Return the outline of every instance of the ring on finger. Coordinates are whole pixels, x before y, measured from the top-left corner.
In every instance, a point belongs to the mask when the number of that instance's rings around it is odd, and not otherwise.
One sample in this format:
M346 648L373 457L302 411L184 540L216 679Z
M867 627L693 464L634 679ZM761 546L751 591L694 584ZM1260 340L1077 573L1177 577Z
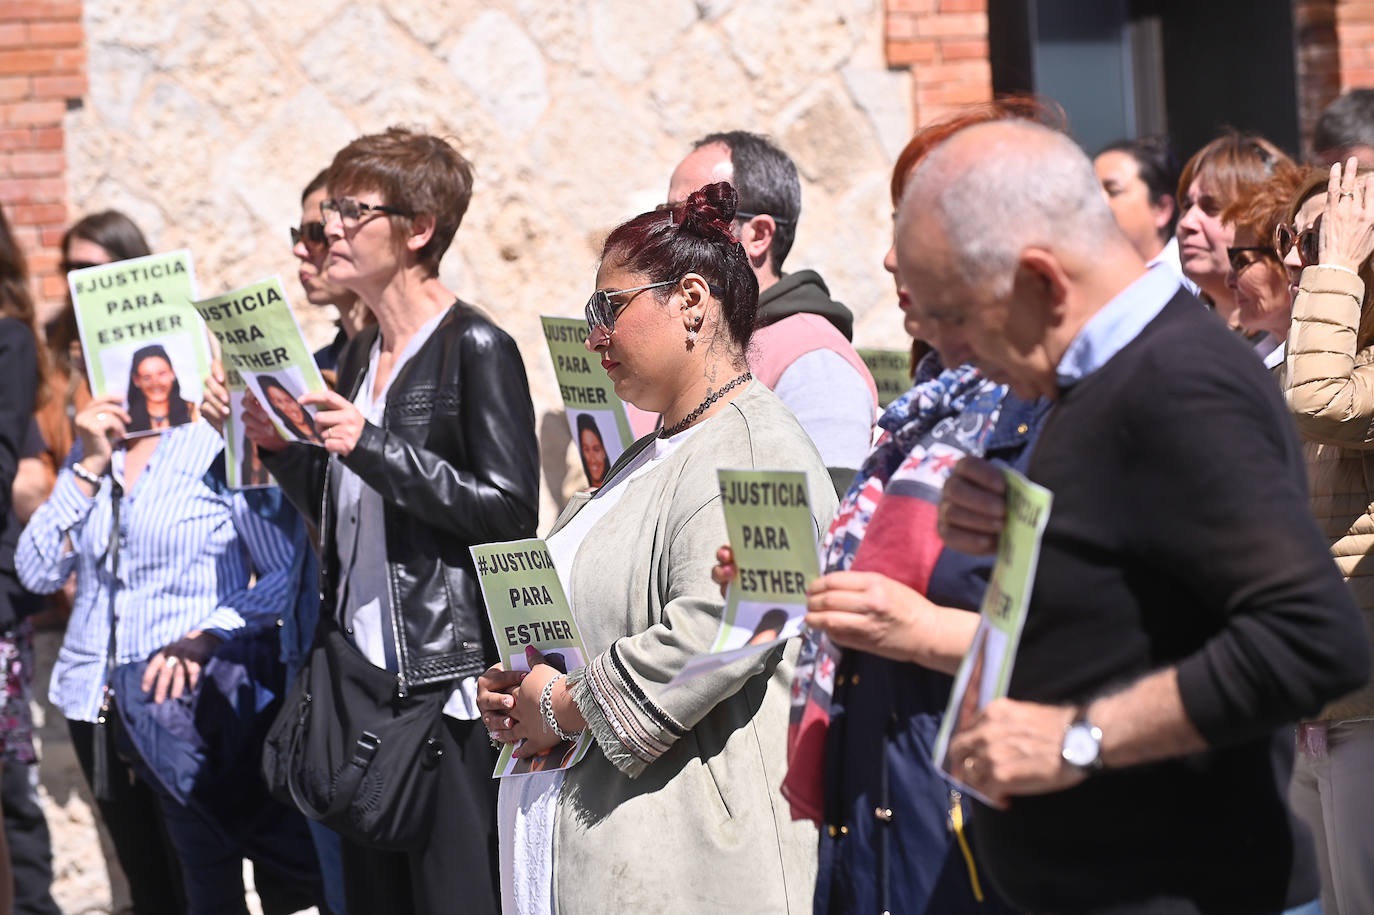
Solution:
M96 417L97 421L104 421L106 418L106 413L102 412L97 412Z
M173 669L179 664L180 660L177 656L167 656L164 660L164 666L169 669Z

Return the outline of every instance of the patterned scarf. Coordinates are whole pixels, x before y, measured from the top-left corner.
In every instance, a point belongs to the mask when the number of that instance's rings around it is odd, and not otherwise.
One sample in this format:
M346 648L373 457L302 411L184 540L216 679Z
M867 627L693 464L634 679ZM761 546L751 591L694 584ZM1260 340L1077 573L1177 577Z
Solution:
M878 422L883 432L843 500L822 546L825 572L853 569L881 572L924 594L943 545L935 528L940 492L954 465L965 455L981 456L999 415L1006 388L987 379L969 364L946 370L933 352L919 363L913 388L889 406ZM791 806L793 818L822 822L824 754L836 671L842 652L823 632L806 632L792 687L788 743L788 772L781 789Z

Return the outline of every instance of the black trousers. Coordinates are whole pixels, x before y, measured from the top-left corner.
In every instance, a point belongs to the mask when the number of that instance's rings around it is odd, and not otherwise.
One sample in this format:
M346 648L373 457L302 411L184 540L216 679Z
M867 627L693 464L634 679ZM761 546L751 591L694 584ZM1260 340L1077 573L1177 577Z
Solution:
M178 861L171 847L157 798L150 786L140 780L115 751L112 735L107 731L113 800L96 802L101 816L111 836L119 863L129 883L135 915L183 915L186 911ZM88 785L93 785L95 725L68 719L68 725L74 749Z
M497 783L491 776L497 758L481 721L461 721L445 715L444 746L436 812L428 843L419 850L408 852L383 851L343 841L342 856L347 912L383 915L431 915L461 911L466 915L496 915L501 911L496 817Z
M14 915L62 915L50 892L53 876L50 834L35 788L29 778L34 767L28 764L7 762L0 773L0 806L3 810L5 836L9 847L14 879Z

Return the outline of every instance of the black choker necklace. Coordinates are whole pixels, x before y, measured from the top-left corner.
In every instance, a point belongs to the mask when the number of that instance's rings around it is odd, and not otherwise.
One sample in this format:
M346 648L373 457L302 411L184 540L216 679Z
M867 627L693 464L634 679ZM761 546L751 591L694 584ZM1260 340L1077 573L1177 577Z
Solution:
M684 430L703 414L708 408L727 392L739 385L752 379L751 373L746 371L706 397L697 408L690 413L680 422L669 428L660 429L657 437L665 439L670 438Z

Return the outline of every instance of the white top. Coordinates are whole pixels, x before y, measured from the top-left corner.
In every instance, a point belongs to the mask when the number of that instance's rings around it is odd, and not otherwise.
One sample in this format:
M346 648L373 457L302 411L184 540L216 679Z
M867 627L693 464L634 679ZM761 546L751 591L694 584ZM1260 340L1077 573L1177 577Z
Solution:
M1172 237L1160 252L1148 261L1146 267L1152 267L1157 264L1164 264L1175 274L1183 286L1195 296L1200 295L1200 287L1185 275L1182 269L1177 237Z
M502 778L499 790L498 817L502 910L507 915L553 915L555 910L553 895L553 839L557 797L564 779L565 769ZM545 540L575 620L576 598L572 588L571 572L577 552L593 526L611 511L624 492L624 484L653 471L700 427L692 427L668 439L657 439L632 460L629 466L600 489L564 527Z
M383 498L334 455L331 477L337 512L335 546L340 568L337 610L340 624L361 653L376 666L392 671L400 670L392 626L392 611L386 573ZM366 421L381 426L390 388L406 364L431 336L447 312L446 308L420 327L400 353L381 392L373 398L380 350L380 334L371 347L367 372L354 402ZM458 719L473 720L481 717L476 706L476 676L460 680L443 711Z

